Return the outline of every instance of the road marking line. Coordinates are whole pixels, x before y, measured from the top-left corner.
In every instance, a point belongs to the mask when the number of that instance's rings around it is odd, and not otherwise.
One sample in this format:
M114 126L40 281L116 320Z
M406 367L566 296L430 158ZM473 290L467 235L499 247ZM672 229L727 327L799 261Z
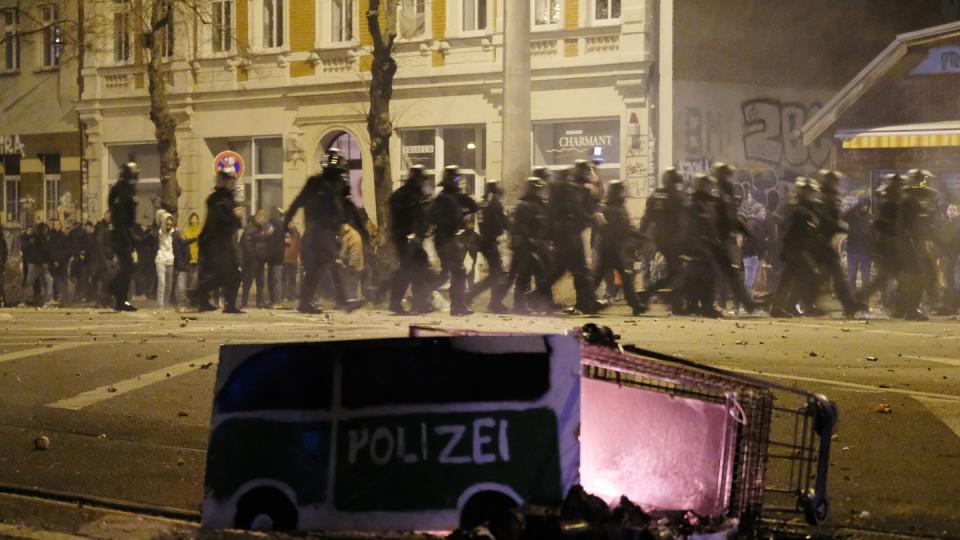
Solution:
M0 354L0 363L22 359L34 356L67 350L81 347L91 345L91 342L72 342L68 343L61 343L19 351L2 354Z
M903 358L913 359L948 365L956 367L960 367L960 359L949 358L943 357L937 357L917 355L904 355Z
M0 535L10 538L33 540L84 540L84 537L77 536L63 533L30 529L15 525L0 523Z
M923 398L917 397L917 401L921 402L930 412L936 416L952 431L960 438L960 404L953 401L939 399Z
M920 397L956 403L960 403L960 396L894 388L888 388L834 380L766 372L759 373L754 370L750 370L720 365L715 365L719 368L759 378L770 378L810 382L878 393L891 393L905 395L912 397Z
M80 410L95 404L145 387L163 381L201 369L202 365L212 362L216 363L218 359L217 353L152 371L135 377L104 386L55 402L45 405L48 407L69 410Z

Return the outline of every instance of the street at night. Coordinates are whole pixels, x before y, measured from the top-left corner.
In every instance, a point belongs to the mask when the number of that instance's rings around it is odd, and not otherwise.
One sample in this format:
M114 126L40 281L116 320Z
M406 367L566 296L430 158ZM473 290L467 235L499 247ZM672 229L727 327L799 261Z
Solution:
M870 537L873 531L921 537L954 537L960 535L956 514L960 472L960 325L954 319L918 323L808 319L798 322L752 318L717 320L652 315L636 318L610 313L598 318L476 315L458 320L443 316L398 317L379 311L304 316L288 310L254 311L244 316L142 311L128 315L93 309L19 310L0 311L0 393L5 399L0 415L0 473L4 486L36 490L38 497L53 493L172 509L196 517L200 505L217 354L220 343L308 341L406 336L410 324L491 331L562 332L595 320L620 332L623 342L825 394L839 405L840 423L833 443L828 494L832 503L828 525L816 530L826 534L854 533L856 537ZM0 513L19 516L25 530L53 529L66 533L103 534L189 530L192 525L156 520L147 528L141 516L69 511L70 505L40 513L45 498L0 497ZM48 450L34 449L37 436L49 437ZM876 412L886 402L893 412Z

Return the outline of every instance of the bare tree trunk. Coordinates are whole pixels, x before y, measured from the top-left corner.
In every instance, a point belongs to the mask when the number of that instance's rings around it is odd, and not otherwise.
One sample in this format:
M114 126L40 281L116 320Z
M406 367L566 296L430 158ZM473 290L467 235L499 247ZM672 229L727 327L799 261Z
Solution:
M377 222L382 231L389 224L389 199L393 190L390 161L390 141L393 131L393 126L390 113L390 103L392 98L394 77L397 71L397 64L392 55L395 37L395 32L389 32L385 40L380 23L380 14L381 0L371 0L369 12L365 13L374 44L370 90L370 106L367 118L367 126L370 140L373 163Z
M177 177L180 160L177 150L176 121L170 111L168 98L166 77L163 67L163 49L165 37L162 31L173 32L173 0L152 0L150 28L145 37L145 43L148 50L147 68L150 102L150 118L155 127L155 135L160 156L161 200L161 207L174 215L178 215L178 200L181 193Z

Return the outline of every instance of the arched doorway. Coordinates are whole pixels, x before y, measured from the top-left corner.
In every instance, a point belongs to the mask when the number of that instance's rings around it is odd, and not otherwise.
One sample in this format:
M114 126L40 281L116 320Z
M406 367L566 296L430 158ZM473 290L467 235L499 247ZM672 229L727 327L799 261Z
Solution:
M322 166L327 152L330 148L338 148L347 159L348 169L348 175L351 191L351 197L355 205L359 208L364 208L362 181L362 150L359 143L348 131L336 131L323 138L321 150L317 155L318 166Z

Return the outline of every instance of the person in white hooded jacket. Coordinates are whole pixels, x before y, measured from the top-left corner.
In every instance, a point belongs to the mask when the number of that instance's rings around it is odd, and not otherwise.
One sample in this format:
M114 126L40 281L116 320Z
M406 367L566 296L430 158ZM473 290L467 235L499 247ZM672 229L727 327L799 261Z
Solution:
M158 237L159 241L159 246L155 260L158 279L157 288L157 300L159 307L164 308L170 298L174 285L175 270L174 237L177 231L176 226L176 221L173 215L161 208L156 215L156 222L159 229Z

